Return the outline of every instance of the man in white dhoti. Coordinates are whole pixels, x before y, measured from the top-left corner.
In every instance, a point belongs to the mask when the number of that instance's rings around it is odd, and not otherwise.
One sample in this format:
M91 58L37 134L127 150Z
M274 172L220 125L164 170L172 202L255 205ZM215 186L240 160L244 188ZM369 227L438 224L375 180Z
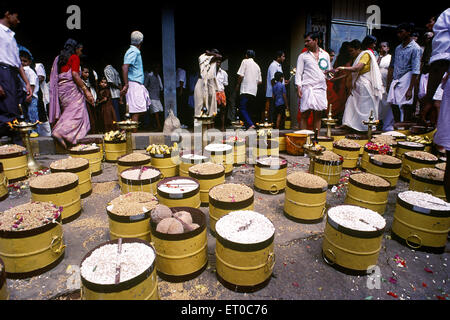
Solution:
M124 57L124 62L122 67L124 87L121 91L121 96L126 95L126 101L128 105L130 114L133 121L138 121L140 115L146 112L151 103L150 97L147 90L144 85L145 78L141 53L140 50L143 40L143 34L137 30L131 33L131 45Z
M430 61L430 70L427 91L425 98L425 108L428 109L434 108L433 99L437 89L441 82L444 90L438 117L437 127L437 131L434 137L434 143L442 147L446 150L447 160L450 156L450 82L448 76L442 83L442 78L445 73L450 74L450 7L440 15L435 24L433 30L435 35L432 44L432 53ZM447 164L444 179L444 186L447 199L450 200L450 168Z
M207 112L206 116L215 116L217 113L216 91L218 90L218 86L216 78L216 62L222 58L218 50L213 48L212 50L208 50L199 57L200 76L196 84L194 91L195 116L202 116L202 108L206 105Z
M367 131L368 127L362 123L369 118L372 111L375 119L378 120L379 106L383 94L385 90L382 81L381 73L375 56L370 49L361 51L361 42L358 40L354 40L350 43L348 51L350 56L355 60L351 67L338 67L337 70L347 72L352 74L352 89L346 103L342 123L352 129L359 131Z
M297 62L295 81L297 88L297 93L300 100L300 110L301 114L300 129L303 130L307 129L307 122L311 112L314 112L313 117L313 123L314 129L320 129L321 125L322 111L326 110L328 105L327 96L327 89L325 72L331 69L331 64L329 54L318 46L320 35L312 32L305 35L305 46L307 50L299 55Z

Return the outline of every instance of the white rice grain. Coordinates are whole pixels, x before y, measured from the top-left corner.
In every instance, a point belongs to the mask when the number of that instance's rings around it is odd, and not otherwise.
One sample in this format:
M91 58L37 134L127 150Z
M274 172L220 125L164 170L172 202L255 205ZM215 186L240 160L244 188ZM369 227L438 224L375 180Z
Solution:
M341 205L343 206L332 207L328 212L328 216L335 222L341 226L352 230L363 231L374 231L383 229L386 224L385 220L381 215L376 212L369 209L348 205Z
M415 191L406 191L398 194L399 198L404 201L414 206L422 208L431 210L444 211L450 211L450 203L444 201L439 198L433 196L429 194Z
M158 189L163 192L171 194L180 194L187 193L196 189L200 186L199 185L198 183L192 180L186 179L175 179L170 181L169 181L159 186Z

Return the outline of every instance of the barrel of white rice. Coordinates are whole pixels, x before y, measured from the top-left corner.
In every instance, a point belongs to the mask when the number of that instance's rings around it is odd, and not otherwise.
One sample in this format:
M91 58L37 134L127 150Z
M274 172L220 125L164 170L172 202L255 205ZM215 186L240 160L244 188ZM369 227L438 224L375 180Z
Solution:
M14 145L4 145L0 146L0 161L3 165L4 174L9 181L9 183L13 183L19 181L27 179L28 174L27 153L26 149L22 146L12 144Z
M270 139L262 138L256 140L256 144L252 149L254 162L256 162L257 158L265 156L279 156L279 142L274 139Z
M436 170L437 169L445 172L446 168L446 162L441 162L435 165Z
M189 175L189 168L194 165L207 162L209 161L209 158L205 156L191 153L187 154L183 154L180 159L181 161L179 166L179 170L180 176L188 177Z
M395 157L387 155L371 155L365 171L368 173L376 175L389 181L391 185L391 189L395 189L399 178L402 164L401 160Z
M157 185L157 196L160 203L169 207L169 208L176 207L185 206L195 208L199 208L201 204L200 193L200 184L198 180L190 177L173 177L171 178L167 178L161 181Z
M326 148L326 150L330 151L334 151L333 150L334 137L320 136L318 138L318 144Z
M414 170L411 174L411 178L409 186L409 190L427 193L439 198L444 201L447 201L444 186L444 178L445 172L441 170L434 168L423 168Z
M208 163L199 164L192 166L189 170L189 176L197 180L200 184L200 192L201 206L209 206L209 193L210 189L216 186L225 182L225 169L223 165L210 162L206 162Z
M256 190L262 193L276 194L284 192L286 186L287 168L288 163L286 159L282 157L270 156L264 156L266 157L261 157L256 160L255 171L254 184L255 190Z
M215 225L220 218L231 212L241 210L253 210L254 206L254 192L252 188L242 184L228 183L222 184L212 188L209 193L209 210L210 232L215 237Z
M245 164L246 160L246 143L245 139L240 138L236 136L232 136L225 140L224 143L233 147L233 161L235 166L237 166Z
M82 211L81 198L79 187L79 179L77 175L73 173L64 172L60 173L50 173L52 174L38 176L30 180L30 188L32 201L45 202L49 202L54 204L57 206L62 207L62 223L68 223L76 219L80 216Z
M328 151L324 151L322 155L318 156L314 159L314 175L318 176L326 180L329 188L330 188L339 184L342 170L342 165L344 161L343 157L331 151L326 150Z
M402 159L403 154L410 151L424 151L425 147L425 145L420 143L407 141L398 142L398 143L396 155L399 159Z
M147 241L151 241L150 222L150 212L155 208L158 203L157 198L152 193L144 192L131 192L120 196L112 200L106 209L109 220L109 227L110 239L113 240L121 238L137 238Z
M363 134L350 134L346 136L346 139L351 140L359 144L360 146L360 150L359 155L362 156L364 150L364 146L368 143L368 136Z
M271 221L259 213L252 211L236 211L230 213L219 219L216 225L216 245L215 250L217 278L224 286L234 291L241 292L254 292L261 289L269 283L275 263L274 244L275 228Z
M74 158L84 158L89 161L90 171L92 176L96 176L102 173L102 165L101 163L103 159L103 153L100 147L95 144L90 145L78 145L70 149L69 150L69 155Z
M398 194L397 202L392 225L392 238L405 245L415 250L437 253L444 253L447 241L447 236L450 230L450 204L438 198L426 193L411 191L406 191Z
M362 171L366 171L369 162L369 158L374 155L388 155L392 156L393 155L393 151L391 147L389 145L385 144L381 144L369 142L364 146L364 150L361 159L360 166Z
M210 144L205 147L205 156L209 156L212 162L218 164L222 164L225 168L225 175L228 176L232 175L234 160L233 151L233 147L229 145L225 144Z
M162 279L172 282L178 282L192 280L201 274L207 266L208 262L207 234L206 219L204 213L198 209L186 207L175 207L171 209L173 213L184 211L189 212L192 218L192 222L200 227L193 230L179 234L166 234L157 231L157 224L151 221L152 241L157 254L156 265L158 274Z
M322 255L326 263L338 270L347 274L367 274L370 267L377 265L383 234L386 226L386 222L384 218L372 210L355 206L347 205L342 205L336 207L330 208L327 213L327 219L322 246Z
M146 166L150 166L151 162L151 158L150 156L143 153L135 152L133 152L133 153L122 156L117 159L117 170L119 182L120 185L121 181L120 176L123 171L130 168L137 167Z
M112 141L104 140L105 152L105 161L111 163L116 163L118 158L122 156L127 154L126 145L126 140Z
M389 132L384 132L380 134L383 135L388 135L394 137L397 142L404 141L408 138L407 137L404 133L397 131L387 131Z
M8 198L9 193L8 188L8 180L4 172L3 165L0 161L0 201L2 201Z
M344 161L342 165L343 169L352 169L356 168L359 158L359 153L361 148L360 144L352 140L346 139L341 139L333 142L333 152L343 157Z
M156 253L150 244L146 241L139 239L117 239L102 244L91 250L82 260L80 264L81 280L81 300L159 300L158 284L155 263Z
M164 178L168 178L178 176L179 172L180 160L179 151L174 150L168 154L167 153L163 154L151 154L151 166L160 170Z
M287 176L287 184L285 192L284 213L286 217L296 222L305 223L317 223L323 220L326 202L326 195L328 188L328 182L324 179L318 176L298 171Z
M349 179L347 195L345 200L345 204L358 206L369 209L383 215L385 211L388 200L388 195L391 188L390 182L383 178L369 173L358 173L350 176Z
M79 179L79 185L80 195L82 199L88 196L92 193L92 189L91 174L89 168L89 160L82 158L75 158L70 157L55 161L50 164L50 168L52 173L65 172L75 173Z
M65 249L63 237L63 229L61 223L61 209L53 204L42 202L30 202L12 208L0 214L0 257L4 262L6 269L6 277L14 279L20 279L32 277L41 274L50 270L60 263L64 257Z
M421 151L411 151L404 153L402 167L400 177L404 180L409 182L411 179L411 174L414 170L422 168L433 168L438 162L438 158L435 156L433 154Z
M148 192L157 195L157 184L162 178L162 174L159 169L149 166L142 166L140 167L135 167L127 169L122 172L120 177L122 194L126 194L130 192Z
M0 300L8 300L9 298L9 292L8 292L6 276L5 266L1 258L0 259Z

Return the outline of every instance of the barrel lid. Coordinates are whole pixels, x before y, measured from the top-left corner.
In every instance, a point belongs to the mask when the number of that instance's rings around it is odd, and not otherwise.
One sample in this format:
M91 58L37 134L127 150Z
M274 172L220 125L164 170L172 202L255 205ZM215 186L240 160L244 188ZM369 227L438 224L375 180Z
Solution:
M206 151L216 153L228 153L232 151L233 149L233 147L227 144L210 144L205 147L205 149Z
M182 177L178 176L180 177L175 177L167 178L161 181L157 185L157 191L159 195L168 198L175 199L179 199L188 198L194 195L199 192L200 185L197 179L189 177Z
M208 157L202 155L192 154L194 153L190 153L188 154L184 154L181 156L181 160L183 163L187 163L196 164L206 162L208 159Z
M398 141L398 147L401 147L405 149L418 150L424 150L425 146L425 145L420 143L408 141Z
M398 194L398 204L406 208L419 213L426 214L431 216L446 217L450 217L450 203L446 202L441 199L426 193L414 191L406 191Z
M302 134L309 135L313 135L315 134L314 131L308 130L301 130L293 132L295 134Z
M277 170L287 168L288 162L285 158L281 157L273 156L263 156L257 158L256 161L258 167L268 168L270 169Z

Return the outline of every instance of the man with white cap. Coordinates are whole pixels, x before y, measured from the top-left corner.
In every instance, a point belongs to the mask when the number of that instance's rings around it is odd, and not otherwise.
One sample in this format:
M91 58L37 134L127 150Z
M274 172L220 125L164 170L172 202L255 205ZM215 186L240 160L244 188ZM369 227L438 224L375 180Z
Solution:
M145 78L141 53L140 51L144 36L140 31L134 31L131 35L131 44L124 57L124 62L122 67L124 86L121 92L121 96L126 95L126 99L132 119L132 121L138 121L140 115L146 112L151 102L148 92L144 85Z

